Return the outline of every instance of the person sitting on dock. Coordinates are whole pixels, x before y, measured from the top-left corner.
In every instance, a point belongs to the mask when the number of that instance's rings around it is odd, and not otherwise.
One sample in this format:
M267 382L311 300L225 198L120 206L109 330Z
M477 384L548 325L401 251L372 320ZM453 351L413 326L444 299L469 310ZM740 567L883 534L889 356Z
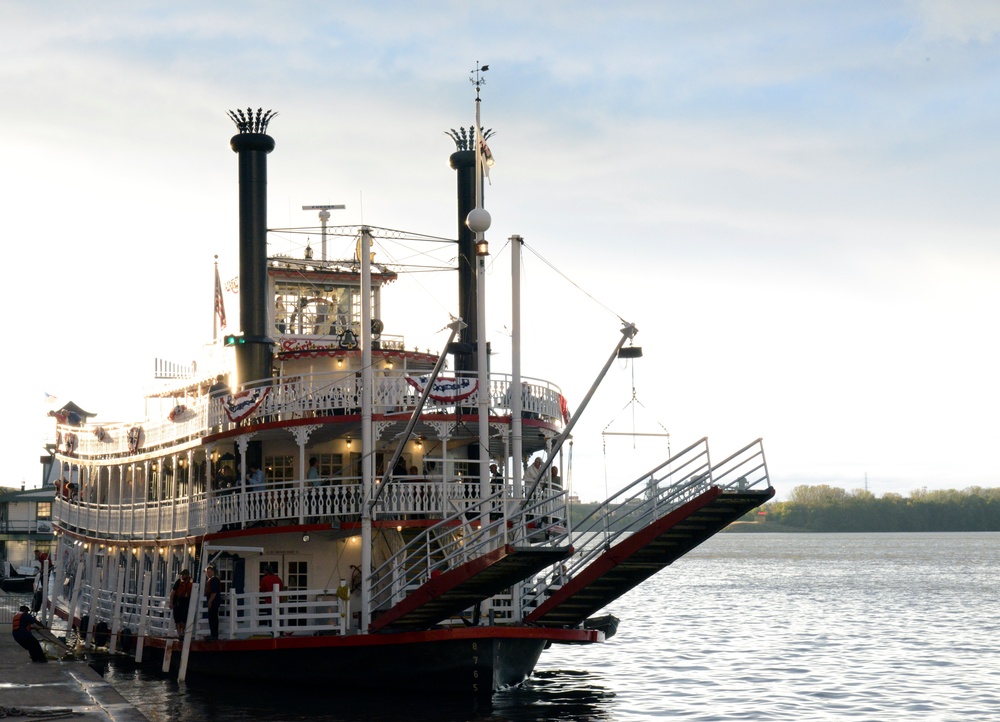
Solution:
M32 661L43 663L48 661L44 652L39 642L32 633L33 626L40 629L47 629L29 611L28 606L20 605L18 613L14 615L12 622L12 635L16 642L29 652Z

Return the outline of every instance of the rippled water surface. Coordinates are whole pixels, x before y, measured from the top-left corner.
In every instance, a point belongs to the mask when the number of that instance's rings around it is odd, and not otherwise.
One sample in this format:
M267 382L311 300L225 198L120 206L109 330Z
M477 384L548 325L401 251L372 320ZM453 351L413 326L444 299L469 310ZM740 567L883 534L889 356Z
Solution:
M588 647L556 646L545 652L533 677L524 687L497 694L489 704L429 696L395 700L390 693L351 697L339 691L259 685L235 688L197 679L184 686L116 662L105 673L119 691L154 720L403 720L684 720L1000 720L1000 660L996 639L1000 616L996 576L1000 554L1000 534L787 535L783 534L726 534L715 537L606 609L622 619L618 635L605 644Z

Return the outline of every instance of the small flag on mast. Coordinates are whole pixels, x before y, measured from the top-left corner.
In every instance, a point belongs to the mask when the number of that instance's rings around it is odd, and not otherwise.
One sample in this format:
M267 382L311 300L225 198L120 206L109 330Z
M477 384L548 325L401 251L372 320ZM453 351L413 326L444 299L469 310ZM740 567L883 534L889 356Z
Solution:
M482 162L481 166L487 180L491 183L489 176L489 169L493 166L495 162L491 152L488 146L484 135L478 127L476 130L478 141L478 147Z
M215 308L215 312L218 316L220 328L226 328L226 315L224 305L224 301L221 282L217 264L215 270L215 291L214 296Z

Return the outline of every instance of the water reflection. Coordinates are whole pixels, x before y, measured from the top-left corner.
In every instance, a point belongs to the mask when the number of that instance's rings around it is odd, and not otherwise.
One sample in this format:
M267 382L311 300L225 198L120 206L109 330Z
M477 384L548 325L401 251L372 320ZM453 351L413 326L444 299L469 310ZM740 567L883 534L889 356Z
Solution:
M522 687L495 694L492 702L493 714L483 719L517 722L528 720L569 721L586 720L612 720L611 703L616 694L598 683L598 678L589 672L563 670L538 671Z
M540 672L520 688L500 692L488 701L436 693L394 695L391 690L350 694L331 686L323 689L305 685L290 688L286 685L239 684L227 679L224 685L205 678L192 678L184 685L123 658L91 658L91 664L127 699L152 720L187 722L246 720L284 721L309 719L318 722L378 721L439 722L450 720L473 722L503 722L601 720L612 720L610 702L616 695L599 684L595 676L587 672L559 670Z

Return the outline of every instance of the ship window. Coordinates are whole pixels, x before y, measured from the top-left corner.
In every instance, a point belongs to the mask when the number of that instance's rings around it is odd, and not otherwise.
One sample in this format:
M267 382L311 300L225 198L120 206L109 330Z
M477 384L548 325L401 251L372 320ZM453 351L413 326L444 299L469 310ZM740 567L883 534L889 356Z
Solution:
M308 562L301 560L288 561L286 580L286 591L308 590ZM308 607L290 607L289 612L293 615L299 615L308 613ZM309 623L307 619L290 619L287 623L291 626L301 626ZM306 595L292 594L288 596L288 602L305 601Z
M308 456L317 458L318 463L318 470L321 478L328 478L340 472L343 462L343 458L342 454L336 453L315 453Z
M328 336L336 339L349 329L357 336L360 326L360 286L297 282L278 282L275 287L274 329L277 334L311 335Z
M226 593L233 582L234 574L234 566L232 557L224 556L219 556L213 563L216 570L216 575L220 581L220 593Z
M36 506L36 516L37 520L51 520L51 502L38 502Z
M337 475L346 479L356 479L362 476L361 459L361 454L356 452L351 452L348 457L343 466L337 471Z
M297 560L299 561L288 561L288 571L286 583L286 587L288 591L303 590L308 588L308 561Z
M293 457L290 455L281 455L279 456L269 456L264 458L264 462L266 478L268 482L283 482L295 480Z

